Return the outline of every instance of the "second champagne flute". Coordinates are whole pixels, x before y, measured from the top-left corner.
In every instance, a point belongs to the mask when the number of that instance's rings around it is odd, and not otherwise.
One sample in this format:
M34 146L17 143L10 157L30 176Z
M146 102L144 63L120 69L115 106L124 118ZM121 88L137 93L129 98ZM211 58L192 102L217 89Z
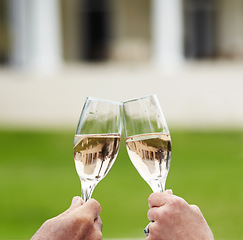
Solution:
M133 164L143 179L147 182L154 192L163 192L165 189L165 184L170 165L171 157L171 140L169 130L158 101L156 95L151 95L140 98L129 100L124 102L123 105L124 127L126 140L126 145L129 156ZM146 238L149 234L149 226L151 223L146 226L144 231Z
M120 109L121 104L122 103L88 97L84 105L80 118L74 140L74 145L73 150L76 169L81 181L81 195L84 201L86 201L90 198L95 187L100 180L104 178L112 166L116 158L120 144L121 132Z
M165 188L165 184L170 165L171 157L171 137L164 117L158 101L156 95L152 95L130 100L123 102L124 127L126 140L126 145L129 156L133 164L143 179L147 182L154 192L163 192Z

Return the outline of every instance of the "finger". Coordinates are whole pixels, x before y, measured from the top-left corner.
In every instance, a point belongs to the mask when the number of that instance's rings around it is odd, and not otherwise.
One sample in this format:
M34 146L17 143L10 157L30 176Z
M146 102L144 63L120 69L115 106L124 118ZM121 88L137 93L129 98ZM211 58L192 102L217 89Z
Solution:
M76 197L73 197L71 204L71 206L76 205L82 205L84 202L82 198L78 196L74 196Z
M78 196L74 196L76 197L73 197L70 207L68 208L66 212L69 212L78 207L84 204L84 202L82 198Z
M70 207L65 211L58 216L64 216L69 213L74 209L82 205L83 205L84 202L82 198L78 196L74 196L76 197L73 197Z
M170 200L173 195L165 193L153 193L149 196L148 203L149 201L149 206L150 208L155 207L160 207L164 205Z
M103 226L102 221L99 215L95 220L95 222L94 223L97 228L102 232Z
M157 240L159 236L158 235L158 234L160 231L159 232L157 228L156 230L156 222L150 222L150 224L148 226L148 231L149 233L147 237L146 236L146 240L153 240L151 239L155 240L155 239ZM162 229L161 228L162 226L161 225L159 229Z
M154 208L150 208L148 211L147 216L150 221L156 221L158 218L158 214L159 216L158 212L158 208L156 207L152 207Z
M173 191L171 189L167 189L164 193L168 194L173 195Z
M79 196L74 196L76 197L73 197L71 204L72 205L76 203L79 199Z
M85 203L83 204L81 208L82 208L82 212L85 214L91 214L91 216L92 216L94 220L98 217L101 211L101 207L99 203L99 202L94 199L90 199Z

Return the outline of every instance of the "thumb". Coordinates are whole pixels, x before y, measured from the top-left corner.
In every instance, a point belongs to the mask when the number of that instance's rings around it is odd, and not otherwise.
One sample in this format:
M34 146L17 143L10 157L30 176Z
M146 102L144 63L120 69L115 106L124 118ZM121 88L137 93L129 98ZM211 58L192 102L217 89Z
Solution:
M78 196L74 196L76 197L73 197L71 204L69 208L69 209L73 209L79 206L84 204L84 202L82 198Z
M63 215L65 215L72 211L74 209L84 204L84 202L82 198L78 196L74 196L76 197L73 197L70 207L64 212L63 211Z
M74 197L73 198L71 204L71 206L75 205L76 203L80 203L80 200L82 205L83 201L81 197L77 196L76 196Z

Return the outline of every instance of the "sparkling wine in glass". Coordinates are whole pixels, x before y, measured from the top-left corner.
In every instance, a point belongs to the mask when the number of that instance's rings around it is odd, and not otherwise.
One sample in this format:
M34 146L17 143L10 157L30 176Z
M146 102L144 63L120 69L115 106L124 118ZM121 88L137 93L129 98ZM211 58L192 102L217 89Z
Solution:
M125 130L126 145L129 156L133 164L143 179L147 182L154 192L163 192L165 189L165 184L170 166L171 158L171 137L163 114L156 96L154 95L147 96L123 102L124 132Z
M88 97L84 105L77 128L74 140L74 145L73 150L76 169L81 181L81 196L85 202L90 198L94 189L98 182L104 178L112 166L117 156L120 144L121 132L120 109L122 103Z
M156 96L155 95L151 95L140 98L130 100L123 102L123 106L124 128L126 140L126 145L129 156L133 164L143 179L147 182L154 192L163 192L165 189L165 184L170 166L171 156L171 137L163 114ZM149 235L149 223L144 230L145 236Z

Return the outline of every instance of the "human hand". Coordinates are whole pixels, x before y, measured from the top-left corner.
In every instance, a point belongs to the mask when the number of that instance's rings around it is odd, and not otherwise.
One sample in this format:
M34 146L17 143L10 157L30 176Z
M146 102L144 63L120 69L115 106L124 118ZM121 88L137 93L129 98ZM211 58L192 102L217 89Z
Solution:
M146 240L207 240L214 240L213 235L209 227L200 210L197 206L193 205L189 205L185 200L172 194L172 190L168 190L163 193L152 193L148 200L150 208L147 215L149 220L152 221L149 227L149 234Z
M92 199L88 200L85 204L80 197L74 197L71 206L64 212L56 217L46 221L35 234L30 240L48 240L46 239L55 240L102 240L102 233L101 231L102 227L102 223L99 215L101 211L101 206L96 200Z

